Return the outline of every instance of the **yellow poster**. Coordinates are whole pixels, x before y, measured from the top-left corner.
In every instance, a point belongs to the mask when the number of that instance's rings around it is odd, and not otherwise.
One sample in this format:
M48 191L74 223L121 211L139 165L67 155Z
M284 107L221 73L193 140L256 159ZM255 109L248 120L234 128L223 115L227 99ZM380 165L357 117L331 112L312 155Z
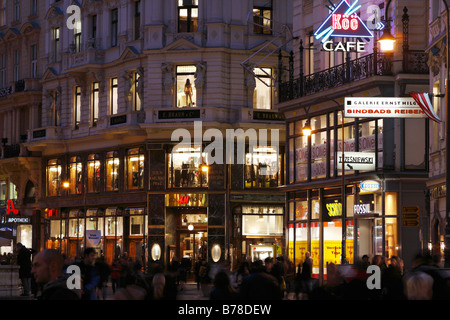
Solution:
M320 258L320 245L319 241L315 240L311 241L311 257L313 261L313 268L319 268Z
M342 245L342 241L338 240L328 240L324 242L324 251L325 265L328 263L340 264L341 262Z
M295 244L295 264L297 267L299 263L303 263L305 259L305 254L307 251L307 241L296 241Z
M294 242L293 241L289 241L288 244L288 256L291 261L294 261L294 245L293 247Z
M349 264L353 264L354 262L354 243L353 239L349 240L346 240L346 259Z

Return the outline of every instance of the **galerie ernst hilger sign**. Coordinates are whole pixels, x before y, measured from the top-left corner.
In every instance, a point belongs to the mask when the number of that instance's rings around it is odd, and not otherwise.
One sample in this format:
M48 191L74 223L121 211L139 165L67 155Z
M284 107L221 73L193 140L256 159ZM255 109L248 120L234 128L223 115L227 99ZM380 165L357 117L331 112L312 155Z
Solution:
M344 117L377 118L427 118L427 115L423 112L421 108L412 97L345 97L345 110Z

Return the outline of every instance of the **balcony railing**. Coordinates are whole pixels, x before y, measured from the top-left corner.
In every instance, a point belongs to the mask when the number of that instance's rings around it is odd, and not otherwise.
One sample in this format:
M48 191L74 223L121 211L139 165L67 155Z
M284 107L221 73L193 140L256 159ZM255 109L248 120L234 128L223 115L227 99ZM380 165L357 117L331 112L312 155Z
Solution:
M370 54L360 58L346 62L328 69L312 74L300 77L291 81L280 83L279 90L279 103L284 102L334 88L342 85L374 76L392 75L392 60L390 55L384 54L378 54L378 59L374 59L375 54Z

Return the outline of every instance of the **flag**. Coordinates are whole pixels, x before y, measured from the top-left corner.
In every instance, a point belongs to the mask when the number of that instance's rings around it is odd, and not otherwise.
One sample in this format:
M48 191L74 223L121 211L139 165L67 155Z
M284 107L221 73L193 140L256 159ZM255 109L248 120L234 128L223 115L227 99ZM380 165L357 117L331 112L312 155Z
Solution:
M439 118L434 111L429 95L429 93L423 93L411 92L410 94L414 99L420 107L425 114L431 119L434 121L439 122L437 123L442 122Z

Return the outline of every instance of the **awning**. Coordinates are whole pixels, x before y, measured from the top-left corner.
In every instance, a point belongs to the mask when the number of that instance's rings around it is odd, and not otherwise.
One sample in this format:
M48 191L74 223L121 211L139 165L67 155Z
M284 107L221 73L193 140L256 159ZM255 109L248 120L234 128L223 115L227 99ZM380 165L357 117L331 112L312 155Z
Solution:
M2 238L0 236L0 247L3 246L11 246L11 241L10 239Z
M432 103L429 96L429 93L420 93L412 92L410 94L418 104L422 110L430 119L439 123L441 121L434 111Z

